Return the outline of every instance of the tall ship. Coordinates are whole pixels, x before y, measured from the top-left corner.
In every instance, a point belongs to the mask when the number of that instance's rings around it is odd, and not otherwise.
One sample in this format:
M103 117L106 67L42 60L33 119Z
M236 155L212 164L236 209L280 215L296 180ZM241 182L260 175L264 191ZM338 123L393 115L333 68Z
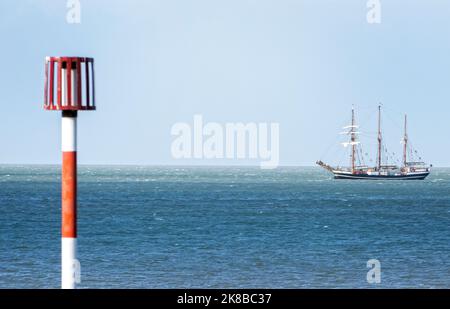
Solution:
M342 128L346 131L340 133L349 136L349 140L341 144L347 148L350 146L350 166L346 167L335 166L331 166L320 160L315 163L333 174L335 179L371 179L378 180L382 179L391 180L424 180L430 174L432 166L420 161L415 161L409 160L412 156L413 150L409 148L409 141L407 131L407 115L405 115L404 122L404 135L402 141L403 150L402 163L400 166L383 163L383 138L381 124L381 104L378 107L378 121L377 144L376 164L374 167L365 165L362 159L362 146L357 136L362 132L358 132L359 126L356 124L354 107L352 110L351 124Z

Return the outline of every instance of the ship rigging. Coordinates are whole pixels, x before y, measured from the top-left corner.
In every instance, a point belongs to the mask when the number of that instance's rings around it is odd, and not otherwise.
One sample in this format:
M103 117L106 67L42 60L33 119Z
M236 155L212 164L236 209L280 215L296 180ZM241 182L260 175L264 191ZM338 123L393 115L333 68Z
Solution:
M412 149L408 158L409 140L407 130L407 114L404 118L404 134L401 142L403 145L403 153L401 166L390 164L383 164L383 137L381 123L381 105L378 105L377 148L376 163L374 167L366 166L363 160L361 143L358 136L361 132L358 131L359 127L356 123L355 111L352 107L351 124L342 128L346 131L340 133L350 137L348 141L341 144L346 148L351 146L350 157L350 167L342 167L338 166L334 167L325 163L321 160L315 162L320 166L333 174L335 179L362 179L415 180L423 180L430 174L432 165L428 165L421 161L414 160L408 161L413 157Z

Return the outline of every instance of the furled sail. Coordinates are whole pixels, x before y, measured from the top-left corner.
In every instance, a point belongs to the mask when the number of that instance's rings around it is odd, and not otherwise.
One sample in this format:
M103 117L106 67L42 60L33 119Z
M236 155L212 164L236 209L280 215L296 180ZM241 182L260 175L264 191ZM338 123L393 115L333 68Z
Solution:
M348 147L350 145L357 145L361 143L359 142L345 142L341 144L345 147Z

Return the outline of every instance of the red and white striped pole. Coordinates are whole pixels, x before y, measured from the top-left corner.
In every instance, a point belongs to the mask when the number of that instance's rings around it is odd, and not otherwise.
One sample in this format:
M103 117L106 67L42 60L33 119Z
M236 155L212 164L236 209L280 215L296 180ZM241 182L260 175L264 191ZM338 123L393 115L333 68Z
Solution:
M80 281L80 264L77 258L77 119L78 111L95 110L94 65L94 60L90 58L68 57L47 57L45 69L46 74L45 89L45 98L44 109L62 111L62 222L61 261L61 288L66 289L74 289Z
M80 270L80 266L77 257L77 111L63 111L62 114L62 230L61 255L62 275L61 277L63 289L71 289L75 288L75 284L79 282Z

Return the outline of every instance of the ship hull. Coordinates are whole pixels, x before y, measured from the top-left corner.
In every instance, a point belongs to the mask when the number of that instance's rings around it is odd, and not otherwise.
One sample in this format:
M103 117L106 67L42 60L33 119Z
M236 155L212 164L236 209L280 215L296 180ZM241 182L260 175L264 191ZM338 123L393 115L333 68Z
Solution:
M428 176L430 172L421 172L408 174L396 175L376 175L360 174L342 173L344 172L333 171L334 177L335 179L339 179L362 180L423 180Z

